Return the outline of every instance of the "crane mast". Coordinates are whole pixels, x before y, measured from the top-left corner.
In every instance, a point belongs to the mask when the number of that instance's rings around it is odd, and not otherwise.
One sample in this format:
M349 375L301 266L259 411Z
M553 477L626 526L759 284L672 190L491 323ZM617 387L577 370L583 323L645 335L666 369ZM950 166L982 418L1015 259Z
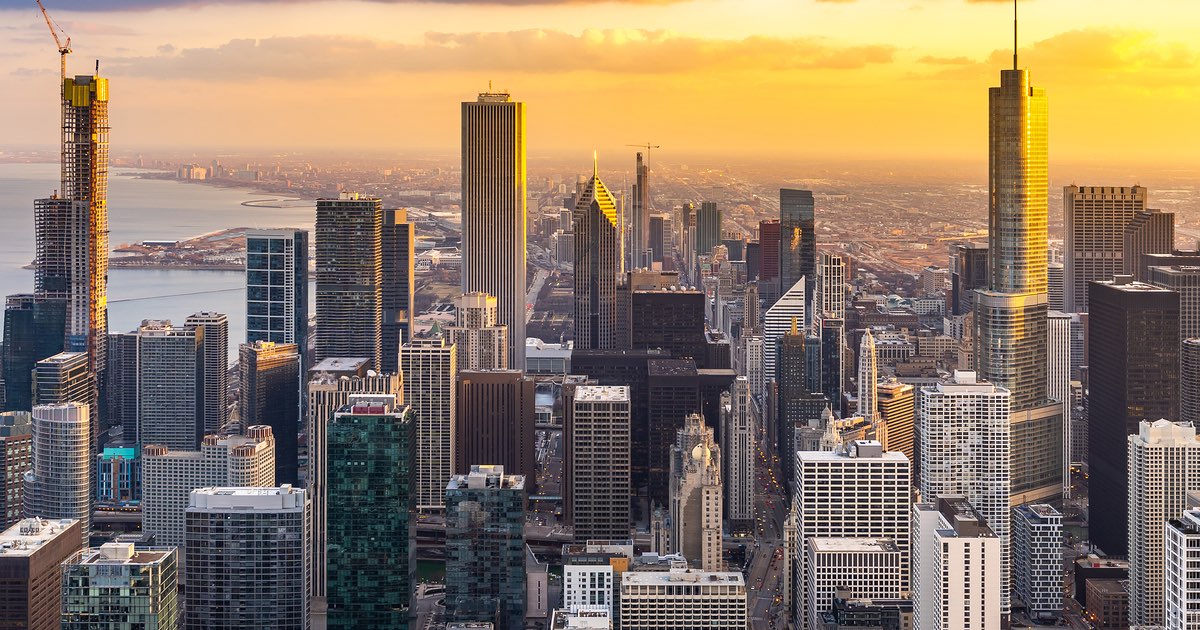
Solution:
M65 90L66 64L66 56L72 53L71 44L71 39L55 21L50 16L41 0L35 0L41 12L44 20L51 33L60 56L60 89Z

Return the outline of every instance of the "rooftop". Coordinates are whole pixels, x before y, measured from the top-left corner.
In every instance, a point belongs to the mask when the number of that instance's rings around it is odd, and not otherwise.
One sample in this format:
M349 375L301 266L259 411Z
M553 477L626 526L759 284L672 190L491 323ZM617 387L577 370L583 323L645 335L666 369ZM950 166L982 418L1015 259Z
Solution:
M881 452L872 455L872 450L860 448L857 456L851 454L850 449L844 452L832 451L799 451L797 454L800 462L842 462L855 459L873 462L900 462L909 463L908 457L904 453L897 451ZM881 446L879 442L863 440L855 441L878 446L881 451Z
M310 373L327 372L346 372L357 373L369 363L370 359L361 357L330 357L320 361L310 369Z
M710 584L716 585L720 584L740 586L745 586L743 575L739 572L707 572L689 569L672 569L668 571L636 571L624 573L622 577L622 585L636 586L641 585L659 585L683 583Z
M944 537L994 538L995 535L984 519L963 495L944 495L938 499L936 503L920 503L915 505L915 509L922 511L935 511L940 513L942 517L949 525L949 529L942 529L938 532Z
M521 475L508 475L504 473L504 467L500 465L472 465L470 473L465 475L460 474L452 476L447 485L447 490L478 489L514 489L525 490L525 477Z
M72 564L83 565L146 565L159 564L174 553L174 548L148 549L136 549L132 543L107 543L98 548L85 549L78 554Z
M1061 518L1062 514L1049 504L1026 504L1018 506L1014 509L1020 514L1027 517L1035 517L1043 519L1054 518Z
M569 611L560 609L553 612L550 626L551 630L571 630L576 629L583 630L587 629L608 630L613 626L607 608L599 607L590 610L586 607L573 613Z
M190 493L188 511L197 510L232 511L264 511L303 510L306 502L306 491L286 484L279 487L212 487L195 489Z
M576 387L574 397L575 401L594 402L628 402L630 398L628 386L605 386L586 385Z
M1086 585L1092 588L1102 595L1119 595L1128 596L1128 581L1119 579L1090 579L1086 580Z
M815 537L808 539L809 545L812 549L818 552L876 552L899 553L899 549L893 540L887 539L855 538L825 538Z
M79 521L68 519L60 519L52 520L36 518L30 518L22 520L0 533L0 557L24 557L33 555L47 542L55 538Z

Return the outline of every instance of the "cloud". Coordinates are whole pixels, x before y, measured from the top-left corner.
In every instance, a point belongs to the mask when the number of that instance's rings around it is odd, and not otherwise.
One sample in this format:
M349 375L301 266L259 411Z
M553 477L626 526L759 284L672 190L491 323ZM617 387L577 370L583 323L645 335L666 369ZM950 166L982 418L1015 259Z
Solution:
M936 65L967 65L977 63L966 57L961 56L955 57L925 56L918 58L917 63Z
M266 78L293 79L330 79L431 72L488 71L511 73L562 73L582 71L644 75L703 71L754 70L856 69L893 61L893 46L839 46L820 38L789 38L753 37L737 40L706 39L648 30L587 30L578 35L552 30L533 29L509 32L427 33L421 43L405 44L362 38L326 36L237 39L215 47L189 48L152 56L115 58L104 61L111 74L215 81Z
M217 4L243 4L253 2L261 4L305 3L318 2L322 0L102 0L56 0L54 11L114 11L160 9L183 7L198 7ZM690 0L362 0L367 2L383 4L419 4L468 5L472 4L506 6L564 4L636 4L653 5L674 4ZM29 3L24 0L0 0L0 10L9 9L29 9Z

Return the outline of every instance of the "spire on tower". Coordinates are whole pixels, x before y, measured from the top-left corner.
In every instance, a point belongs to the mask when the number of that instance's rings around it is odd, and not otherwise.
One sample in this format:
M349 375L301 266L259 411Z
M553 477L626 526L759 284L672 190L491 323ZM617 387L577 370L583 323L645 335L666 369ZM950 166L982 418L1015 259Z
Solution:
M593 151L593 164L594 162L593 178L598 177L598 153L595 148Z
M1018 0L1014 0L1014 45L1013 68L1015 70L1019 69L1018 64L1018 15L1017 10L1018 4Z

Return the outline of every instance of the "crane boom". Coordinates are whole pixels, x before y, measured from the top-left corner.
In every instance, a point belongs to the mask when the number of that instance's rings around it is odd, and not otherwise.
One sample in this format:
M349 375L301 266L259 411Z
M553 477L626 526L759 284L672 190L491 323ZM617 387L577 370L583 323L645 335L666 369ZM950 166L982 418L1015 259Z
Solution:
M65 32L50 16L41 0L35 0L38 6L55 42L58 51L60 55L60 79L65 80L66 72L66 56L72 52L71 45L71 39ZM65 39L65 43L60 36L60 32Z

